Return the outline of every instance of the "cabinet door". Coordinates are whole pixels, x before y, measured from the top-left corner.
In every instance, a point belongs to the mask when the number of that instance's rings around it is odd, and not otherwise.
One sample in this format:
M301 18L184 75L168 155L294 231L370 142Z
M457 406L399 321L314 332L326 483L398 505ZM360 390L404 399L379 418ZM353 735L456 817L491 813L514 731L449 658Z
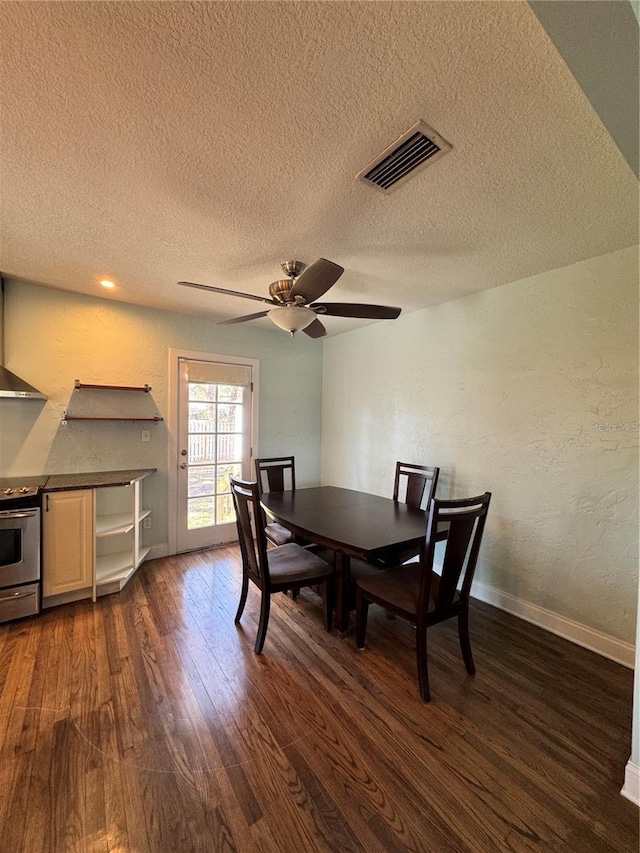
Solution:
M72 490L45 494L43 518L43 596L49 596L93 586L94 539L93 530L94 522L93 499L93 490Z

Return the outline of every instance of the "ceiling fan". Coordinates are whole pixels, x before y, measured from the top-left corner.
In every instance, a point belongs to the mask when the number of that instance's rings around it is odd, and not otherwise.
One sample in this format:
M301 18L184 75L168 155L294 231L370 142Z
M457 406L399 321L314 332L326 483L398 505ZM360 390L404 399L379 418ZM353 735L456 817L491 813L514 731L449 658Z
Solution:
M357 303L329 303L316 301L332 287L344 271L343 267L321 257L308 267L298 260L283 262L281 267L287 278L272 282L269 286L270 298L187 281L179 281L179 285L260 301L275 307L256 313L221 321L221 325L240 323L268 316L278 326L293 335L299 330L313 338L320 338L328 333L316 315L372 319L396 319L401 312L401 308Z

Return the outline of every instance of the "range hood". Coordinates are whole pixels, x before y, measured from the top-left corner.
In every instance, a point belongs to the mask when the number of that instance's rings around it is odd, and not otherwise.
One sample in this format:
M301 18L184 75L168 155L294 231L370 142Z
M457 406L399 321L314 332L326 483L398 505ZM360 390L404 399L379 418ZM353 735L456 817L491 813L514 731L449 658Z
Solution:
M14 374L3 366L4 356L4 278L0 273L0 398L13 398L46 400L47 398L39 391L24 380Z
M28 398L46 400L45 396L31 385L0 365L0 398Z

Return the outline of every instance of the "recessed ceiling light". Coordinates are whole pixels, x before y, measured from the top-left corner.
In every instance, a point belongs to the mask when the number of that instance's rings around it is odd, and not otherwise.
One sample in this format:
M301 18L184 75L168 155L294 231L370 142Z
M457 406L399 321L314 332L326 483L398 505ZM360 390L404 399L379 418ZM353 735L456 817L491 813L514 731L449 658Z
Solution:
M116 288L114 282L104 279L106 280L100 280L100 285L108 289Z

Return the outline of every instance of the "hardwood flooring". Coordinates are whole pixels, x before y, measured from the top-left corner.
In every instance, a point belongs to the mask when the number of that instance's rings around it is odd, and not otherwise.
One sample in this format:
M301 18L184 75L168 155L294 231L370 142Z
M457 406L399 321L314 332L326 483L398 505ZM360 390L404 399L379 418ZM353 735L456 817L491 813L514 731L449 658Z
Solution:
M264 655L252 653L260 605L252 586L241 626L233 626L240 585L239 551L231 547L148 562L121 594L60 607L36 617L0 627L0 850L15 853L86 851L93 853L185 853L189 851L434 851L538 851L638 853L638 808L620 796L631 737L632 672L484 604L472 603L471 636L478 673L474 680L465 675L454 622L430 630L430 671L433 702L426 706L418 698L412 628L371 607L366 652L357 651L353 636L324 633L319 599L309 590L294 600L274 595Z

